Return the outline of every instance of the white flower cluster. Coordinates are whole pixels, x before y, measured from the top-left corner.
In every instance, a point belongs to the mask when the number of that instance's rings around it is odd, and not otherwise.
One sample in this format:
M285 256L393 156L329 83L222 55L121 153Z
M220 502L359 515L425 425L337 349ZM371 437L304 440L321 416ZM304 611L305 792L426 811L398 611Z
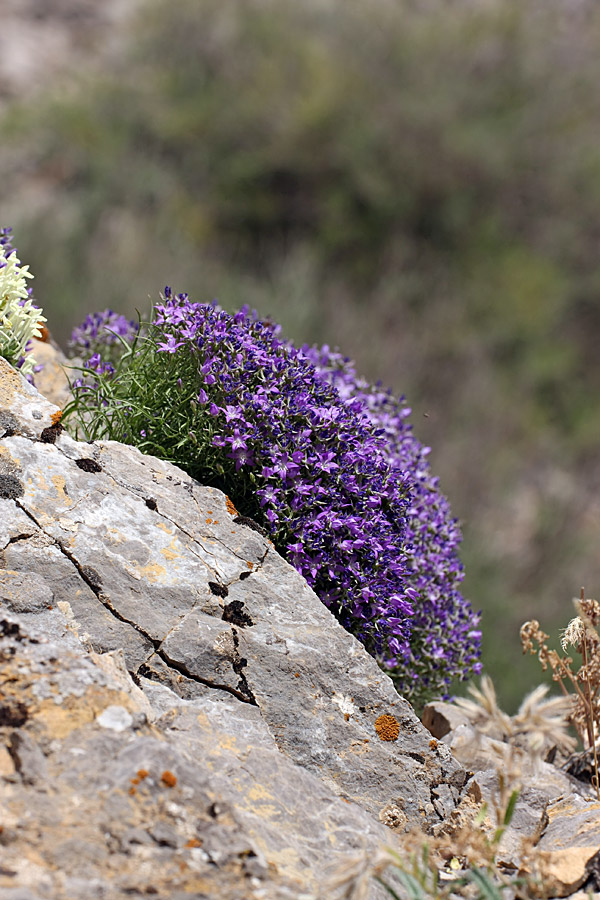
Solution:
M5 247L0 246L0 355L16 367L19 360L23 360L19 368L25 376L34 372L35 360L28 351L28 343L32 338L41 336L41 324L47 320L33 304L28 295L26 278L33 278L28 266L22 266L15 250L9 250L8 255Z

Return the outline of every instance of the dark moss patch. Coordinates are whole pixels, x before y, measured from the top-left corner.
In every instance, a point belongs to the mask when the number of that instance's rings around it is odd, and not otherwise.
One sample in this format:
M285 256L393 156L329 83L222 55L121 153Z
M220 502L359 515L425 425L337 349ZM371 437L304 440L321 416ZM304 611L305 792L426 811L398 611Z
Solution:
M0 474L0 498L5 499L15 499L24 495L24 487L18 478L14 475Z
M0 622L0 637L22 637L19 625L18 623L3 618Z
M265 529L252 519L248 517L244 516L238 515L233 520L235 524L239 524L249 528L260 534L264 537L269 537L268 533Z
M234 627L232 630L234 645L236 652L237 659L232 661L232 667L234 671L240 678L237 689L241 695L256 705L256 700L252 691L247 682L245 674L243 670L247 665L247 659L239 656L237 652L239 647L239 637Z
M157 503L157 502L154 498L150 497L149 498L145 498L145 503L148 508L156 512L158 508Z
M0 410L0 437L9 437L19 433L19 425L18 421L13 414L6 410Z
M225 605L222 616L223 620L242 627L254 625L254 622L244 608L244 603L239 600L234 600Z
M97 473L102 471L102 467L94 460L90 458L83 458L75 460L76 465L83 471L87 473Z
M5 726L18 728L25 724L29 717L29 714L26 706L23 702L10 699L0 703L0 726Z
M101 587L103 583L100 575L93 567L85 565L81 569L81 574L92 587L97 589Z
M52 444L56 443L57 437L61 434L64 429L60 423L56 423L42 430L40 437L40 442Z
M209 581L208 586L212 594L216 596L224 598L228 596L228 588L224 585Z

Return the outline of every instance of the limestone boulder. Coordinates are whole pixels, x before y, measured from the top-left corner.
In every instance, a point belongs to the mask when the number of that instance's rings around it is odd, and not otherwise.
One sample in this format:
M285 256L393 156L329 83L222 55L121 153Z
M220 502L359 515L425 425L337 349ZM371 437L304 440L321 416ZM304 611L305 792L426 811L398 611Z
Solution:
M85 872L97 880L97 896L130 896L135 870L149 880L160 859L166 860L165 881L157 886L159 896L312 897L334 863L396 839L395 830L435 826L455 806L466 775L447 747L433 738L361 645L341 627L304 581L250 521L240 517L221 492L198 484L178 468L115 442L80 443L61 430L58 410L0 358L0 614L5 622L5 663L15 696L0 726L0 789L11 804L15 875L0 875L0 887L27 886L16 859L35 830L38 835L30 887L42 897L92 897L78 886ZM215 881L223 875L223 887L213 894ZM21 816L30 831L19 832Z

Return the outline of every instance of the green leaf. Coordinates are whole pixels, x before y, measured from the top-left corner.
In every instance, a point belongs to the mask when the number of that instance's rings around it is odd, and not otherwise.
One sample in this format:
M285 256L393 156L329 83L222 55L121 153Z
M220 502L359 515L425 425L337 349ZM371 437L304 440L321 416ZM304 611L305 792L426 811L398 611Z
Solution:
M385 882L379 877L375 877L375 881L384 887L384 888L391 896L395 900L403 900L393 889L392 887Z
M509 825L513 817L516 805L520 792L517 788L511 794L509 799L503 821L504 826L508 826Z
M398 879L402 882L408 893L411 900L426 900L426 896L420 883L414 876L409 873L398 870L397 875Z
M472 869L467 874L468 879L479 888L480 896L487 900L504 900L500 891L494 883L489 875L479 869Z
M488 806L487 802L484 802L481 807L474 821L474 825L477 826L481 825L485 819L488 810Z

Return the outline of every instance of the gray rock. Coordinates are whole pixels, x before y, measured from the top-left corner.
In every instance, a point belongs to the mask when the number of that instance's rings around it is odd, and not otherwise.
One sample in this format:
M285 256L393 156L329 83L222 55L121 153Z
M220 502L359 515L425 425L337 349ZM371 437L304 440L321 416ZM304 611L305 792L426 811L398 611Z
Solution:
M79 444L52 423L55 410L0 359L0 412L6 427L0 443L0 527L5 603L21 615L0 611L0 653L10 653L15 680L4 702L9 732L34 783L21 776L11 756L0 758L0 794L10 791L14 815L15 840L10 846L20 885L45 897L122 896L156 882L161 897L193 896L313 898L331 865L397 839L392 831L415 825L432 826L451 810L465 776L446 746L434 741L362 646L340 626L299 575L258 532L234 520L224 494L198 484L177 468L114 442ZM398 727L385 731L375 725L383 714ZM36 769L43 773L45 792L37 792ZM129 682L125 666L142 689ZM373 884L372 898L385 895ZM35 847L35 865L26 847ZM28 738L12 738L15 729Z
M475 819L485 802L489 813L479 825L491 840L498 824L494 812L501 795L500 778L511 789L520 789L511 821L501 838L496 853L496 863L522 875L530 873L543 881L542 889L545 896L570 897L583 886L592 888L600 883L600 805L590 784L577 779L558 767L533 756L523 747L502 742L479 732L459 715L454 717L445 704L431 704L425 719L436 728L442 722L443 741L449 745L460 761L474 772L466 785L459 804L449 811L439 803L450 786L442 785L432 790L433 803L440 813L444 812L446 820L433 828L434 834L454 834L462 828L474 827ZM443 726L444 722L454 724L448 732Z
M591 872L598 878L598 858L600 854L600 802L581 797L575 793L550 803L546 811L547 822L544 832L538 845L539 852L543 860L549 889L557 897L569 896L583 886Z
M7 748L12 759L16 770L19 774L24 784L37 784L44 790L47 771L45 757L43 751L33 738L23 729L15 729L8 737Z
M26 612L35 613L52 607L54 599L54 594L44 578L32 572L25 573L2 569L0 573L0 604L15 612Z
M451 703L440 701L429 702L424 708L421 718L422 723L436 739L441 739L453 731L460 725L468 723L468 718L458 707Z

